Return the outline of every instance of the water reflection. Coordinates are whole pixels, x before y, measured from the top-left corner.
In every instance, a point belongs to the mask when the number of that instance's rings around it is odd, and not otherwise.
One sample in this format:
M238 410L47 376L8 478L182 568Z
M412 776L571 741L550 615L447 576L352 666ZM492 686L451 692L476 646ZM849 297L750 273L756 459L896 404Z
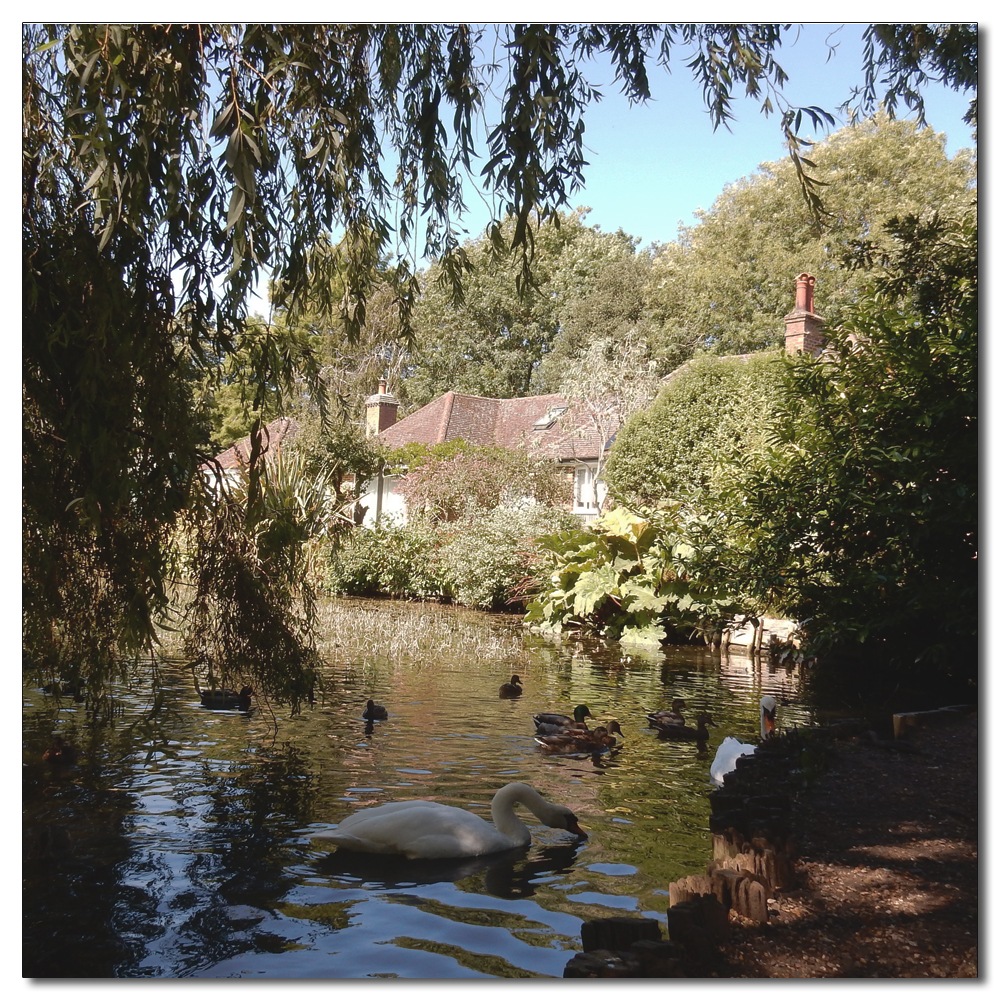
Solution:
M579 845L538 847L524 847L483 857L452 859L408 859L398 856L380 856L338 849L315 863L316 874L325 878L357 879L369 889L395 889L420 887L444 882L461 883L475 876L482 876L475 884L489 895L505 899L523 899L535 895L539 884L551 882L561 876L572 874L579 855Z
M796 674L692 648L644 656L589 641L566 643L512 629L508 620L463 611L384 603L348 605L348 617L365 625L354 639L333 619L321 699L298 718L279 717L277 733L267 712L206 711L184 670L164 671L172 715L154 732L137 724L147 703L141 692L120 691L122 714L114 728L92 724L75 701L28 689L24 696L24 975L31 976L457 977L560 976L586 918L615 915L664 916L668 882L703 869L710 852L707 797L713 750L725 734L753 740L759 728L757 702L764 692L782 699L781 724L806 722ZM573 846L529 817L531 847L488 858L430 862L332 852L311 840L309 831L336 823L357 809L399 799L430 798L487 814L494 790L512 780L525 781L578 814L590 840ZM605 754L549 754L534 743L533 712L571 709L588 703L597 721L619 720L624 743ZM645 713L669 705L674 697L684 697L691 715L707 710L719 725L706 746L657 740ZM42 759L57 734L79 749L75 765L54 767ZM366 721L359 718L369 697L388 706L388 720ZM523 684L521 698L498 700L497 689L515 673ZM379 615L392 622L393 648L380 646ZM407 637L407 617L420 620L431 639Z

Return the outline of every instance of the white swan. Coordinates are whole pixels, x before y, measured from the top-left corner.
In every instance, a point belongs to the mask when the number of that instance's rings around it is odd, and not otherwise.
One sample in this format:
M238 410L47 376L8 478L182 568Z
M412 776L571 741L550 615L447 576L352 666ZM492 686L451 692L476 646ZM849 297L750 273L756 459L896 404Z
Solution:
M745 755L751 755L757 750L756 744L743 743L734 737L726 737L718 749L710 769L711 780L718 786L722 786L726 775L735 769L737 759ZM766 695L760 699L760 729L762 741L771 738L775 732L777 705L774 696Z
M528 784L514 782L504 786L495 793L490 807L494 826L468 810L427 800L412 800L390 803L360 810L347 817L335 829L312 835L345 849L368 853L404 855L409 858L458 858L484 855L527 845L531 840L530 830L514 813L514 805L521 802L547 826L568 830L579 837L587 837L570 808L550 803Z

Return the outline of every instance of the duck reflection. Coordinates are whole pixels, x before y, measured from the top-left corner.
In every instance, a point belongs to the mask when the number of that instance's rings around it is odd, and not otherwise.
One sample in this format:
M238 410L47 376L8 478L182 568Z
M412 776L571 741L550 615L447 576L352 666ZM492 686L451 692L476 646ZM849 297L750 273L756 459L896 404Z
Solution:
M571 872L580 848L576 845L526 847L479 857L452 859L410 859L394 855L377 855L350 851L340 848L318 860L315 867L318 875L326 878L341 876L361 879L373 887L388 889L408 888L445 882L460 882L470 878L482 876L482 886L488 894L507 899L527 898L535 894L537 880Z

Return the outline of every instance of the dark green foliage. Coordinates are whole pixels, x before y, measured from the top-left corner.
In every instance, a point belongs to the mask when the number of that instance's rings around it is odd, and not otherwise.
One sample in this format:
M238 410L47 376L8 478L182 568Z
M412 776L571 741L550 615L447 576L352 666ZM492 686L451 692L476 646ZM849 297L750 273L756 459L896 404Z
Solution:
M895 222L896 245L883 252L862 246L852 261L869 275L869 289L834 342L839 354L820 361L803 360L792 368L790 389L779 408L778 437L768 463L758 466L724 509L744 546L739 578L759 593L771 587L794 616L803 619L814 649L854 650L887 666L933 661L951 672L974 676L978 627L978 229L973 213L962 222L909 218ZM859 339L852 350L847 334Z
M586 210L558 213L534 231L532 242L532 282L519 287L519 262L508 254L498 254L493 237L505 246L515 238L516 221L508 218L492 232L466 242L462 249L471 270L463 279L463 297L457 301L440 262L433 263L424 276L422 294L413 313L415 345L408 358L402 390L410 406L421 406L449 390L496 398L515 398L539 391L539 366L560 337L567 310L583 295L596 275L611 262L631 258L635 242L624 233L607 234L584 224Z
M28 220L22 230L23 416L22 471L23 643L32 675L41 679L87 677L92 692L127 669L127 659L149 646L155 621L166 612L173 562L170 532L198 486L195 469L208 434L207 422L194 405L192 369L183 336L171 317L166 277L161 271L132 265L116 243L100 254L97 239L72 210L69 198L51 194L43 218ZM91 263L86 271L78 265L83 258Z

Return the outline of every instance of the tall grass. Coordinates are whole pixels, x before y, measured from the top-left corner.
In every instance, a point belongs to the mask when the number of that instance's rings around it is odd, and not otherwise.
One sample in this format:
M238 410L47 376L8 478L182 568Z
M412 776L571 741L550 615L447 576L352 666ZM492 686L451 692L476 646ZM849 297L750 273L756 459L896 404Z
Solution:
M326 658L337 658L346 652L359 651L367 657L395 659L451 650L470 657L516 664L526 660L519 617L490 615L458 607L406 602L341 598L320 601L317 628L319 652Z

